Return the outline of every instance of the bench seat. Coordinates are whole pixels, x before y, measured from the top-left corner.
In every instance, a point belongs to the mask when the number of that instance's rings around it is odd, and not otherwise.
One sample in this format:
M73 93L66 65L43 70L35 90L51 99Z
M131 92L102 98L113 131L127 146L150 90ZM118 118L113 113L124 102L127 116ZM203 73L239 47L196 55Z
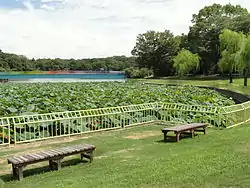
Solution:
M178 142L180 138L180 135L184 133L188 133L192 135L191 136L193 139L195 131L196 132L204 132L202 133L206 134L206 127L209 125L206 123L193 123L189 124L185 124L179 125L172 127L170 127L162 128L162 133L164 134L164 138L165 142L167 139L167 133L170 132L174 132L176 135L176 141Z
M69 146L56 149L49 150L36 153L22 155L16 156L12 156L7 159L8 160L8 164L12 164L13 175L19 179L20 180L24 179L23 178L23 171L24 167L30 164L32 164L44 161L49 161L49 166L51 170L57 169L58 171L61 167L61 162L64 157L77 154L80 154L81 159L86 158L90 160L91 163L93 159L93 151L94 151L96 147L92 145L86 144L80 144L82 145Z

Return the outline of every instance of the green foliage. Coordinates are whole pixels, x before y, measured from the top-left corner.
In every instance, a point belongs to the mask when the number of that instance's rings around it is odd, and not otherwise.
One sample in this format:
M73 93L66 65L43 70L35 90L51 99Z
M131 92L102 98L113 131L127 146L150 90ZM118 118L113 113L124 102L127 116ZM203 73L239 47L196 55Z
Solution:
M3 127L0 126L0 144L5 143L7 143L7 141L9 137L9 133L7 128Z
M228 72L232 74L233 71L236 70L239 65L238 55L240 50L242 46L242 42L244 41L245 35L241 33L239 33L226 29L222 31L222 32L219 36L220 42L221 54L222 58L220 60L218 65L222 72L228 71Z
M237 54L236 58L238 62L238 68L242 73L243 71L244 77L244 86L247 86L247 81L248 75L250 71L250 35L248 35L243 41L242 39L241 47L238 53Z
M243 40L245 36L244 34L235 32L228 29L224 29L220 35L219 34L220 45L221 51L227 50L229 52L234 54L235 53L240 49L242 41Z
M132 67L130 68L128 68L124 70L127 77L128 78L143 78L151 76L153 74L152 70L151 70L147 68L140 68L142 69Z
M232 100L226 98L211 90L201 89L191 86L173 86L165 87L154 85L147 85L138 83L134 84L128 83L106 83L73 83L27 84L8 84L0 85L0 96L1 116L30 115L40 113L46 113L62 111L72 111L106 107L125 106L133 104L137 104L157 102L172 103L178 103L194 105L223 106L235 104ZM16 125L16 141L23 141L85 132L86 131L117 127L125 124L140 123L155 119L167 119L174 122L190 122L197 121L210 122L216 117L192 112L184 112L176 110L171 111L161 110L152 110L152 112L131 112L127 114L112 115L79 119L66 120L31 124ZM4 129L0 129L0 134L1 142L8 140L8 132L4 132L4 138L2 137ZM12 143L14 140L12 128L10 138ZM225 126L225 122L223 125L218 123L218 126ZM33 117L31 116L31 122Z
M116 71L121 71L132 66L138 66L135 62L135 58L131 57L120 56L116 56L104 58L86 59L58 59L60 58L52 59L29 59L23 56L1 52L0 53L0 71L4 72L5 71L26 71L39 70L43 71L56 70L91 70L96 71L103 70L107 71L111 70Z
M245 69L246 69L250 70L250 35L248 36L243 40L242 41L240 51L239 49L237 56L238 54L237 58L239 59L237 59L239 63L238 65L238 69L242 71Z
M222 30L226 28L229 29L236 30L243 27L237 25L242 23L235 20L245 17L248 13L247 9L243 8L238 5L235 6L231 4L223 5L218 4L214 4L210 6L206 6L200 10L198 14L194 14L192 20L193 26L191 26L189 31L188 38L190 49L193 53L198 53L202 60L201 68L204 74L208 74L210 70L215 68L219 60L219 36Z
M177 53L179 50L180 42L180 38L175 37L169 30L165 30L167 31L161 32L149 31L143 34L138 35L137 38L136 44L133 50L132 51L132 55L133 55L138 59L136 59L140 67L145 67L153 70L154 74L154 76L167 76L172 74L173 70L172 71L173 58Z
M199 67L199 63L200 59L198 55L196 54L194 54L189 51L184 49L183 51L182 49L174 59L174 65L173 65L176 70L177 70L177 74L180 76L184 76L184 75L189 73L193 70L197 70Z
M102 83L50 83L42 84L44 83L28 84L12 84L12 83L0 85L0 117L5 116L21 115L25 113L46 113L63 111L82 110L87 109L107 107L124 106L134 104L138 104L155 102L174 103L179 103L197 105L210 105L215 106L230 105L234 103L232 101L223 97L216 92L191 86L173 86L165 87L153 85L145 85L138 83L134 84L126 83L115 83L117 82L109 83L106 82Z

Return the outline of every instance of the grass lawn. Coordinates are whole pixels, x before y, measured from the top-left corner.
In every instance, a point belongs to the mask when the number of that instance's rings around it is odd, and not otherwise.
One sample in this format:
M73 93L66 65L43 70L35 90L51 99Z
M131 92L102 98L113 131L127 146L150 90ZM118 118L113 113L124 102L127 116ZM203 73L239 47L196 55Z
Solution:
M243 79L234 79L232 84L229 83L229 80L181 80L169 79L165 78L167 79L137 79L134 81L139 81L147 83L167 84L185 84L190 85L207 86L211 86L224 89L227 89L241 93L248 94L250 95L250 86L246 87L243 86ZM250 80L248 84L250 85Z
M4 188L32 188L37 188L44 187L48 188L65 187L69 188L78 187L97 187L118 188L122 187L149 188L154 187L158 188L163 187L244 187L250 187L250 126L246 125L240 126L233 129L227 129L221 130L209 128L207 135L199 135L193 139L189 138L182 139L179 143L170 142L166 143L163 142L163 135L160 130L162 126L152 125L151 126L139 127L118 131L98 133L90 135L86 138L77 139L67 138L67 142L56 140L49 142L34 143L30 145L19 145L12 149L2 149L0 152L0 170L2 182L5 182ZM10 175L11 171L11 166L6 164L6 160L8 155L32 151L32 152L45 149L68 145L80 144L78 143L88 143L96 145L97 149L95 153L95 157L92 164L80 162L78 154L64 159L64 167L59 171L49 172L47 162L28 166L28 170L24 172L25 179L20 182L12 180Z

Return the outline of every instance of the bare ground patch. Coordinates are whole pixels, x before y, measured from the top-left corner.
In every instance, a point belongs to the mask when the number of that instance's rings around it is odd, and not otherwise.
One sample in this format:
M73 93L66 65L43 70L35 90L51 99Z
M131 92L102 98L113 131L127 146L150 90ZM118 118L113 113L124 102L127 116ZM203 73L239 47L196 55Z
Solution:
M3 164L7 163L6 162L6 160L1 158L0 159L0 165Z
M145 132L135 133L131 135L129 135L123 138L132 139L136 139L134 140L138 139L142 139L150 137L157 136L163 134L159 131L143 131Z
M5 165L1 165L0 175L12 174L10 173L12 173L11 170L11 166Z
M76 140L88 139L92 136L79 137L81 136L72 136L74 137L70 137L58 138L54 140L46 140L34 142L22 144L18 144L14 146L4 148L3 147L1 151L13 151L22 149L37 148L41 147L45 148L49 148L47 146L55 144L64 143L72 142Z
M109 157L107 156L98 156L94 157L94 159L101 159Z
M134 148L129 148L127 149L119 150L114 152L114 154L126 153L130 151L139 150Z

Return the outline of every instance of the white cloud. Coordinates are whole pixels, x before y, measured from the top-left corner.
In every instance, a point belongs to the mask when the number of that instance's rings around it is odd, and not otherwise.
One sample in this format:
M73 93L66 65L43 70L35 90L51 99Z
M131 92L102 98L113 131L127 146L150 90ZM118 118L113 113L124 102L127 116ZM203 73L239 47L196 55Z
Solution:
M187 1L179 0L85 0L40 0L40 2L35 2L35 0L22 0L27 9L14 9L10 10L0 9L0 47L3 51L26 55L30 58L35 57L50 57L73 58L96 57L102 57L116 55L129 55L132 49L135 44L136 36L140 33L146 32L148 30L160 30L169 29L176 34L186 33L191 23L192 14L197 12L206 5L210 5L216 3L226 4L229 0L220 0L216 1L206 0L191 0ZM242 6L250 9L250 2L246 0L231 0L231 4L241 4Z
M30 1L28 0L24 0L23 3L24 6L29 10L34 10L34 8Z
M41 7L42 9L49 10L55 10L55 7L47 5L48 4L42 4Z

